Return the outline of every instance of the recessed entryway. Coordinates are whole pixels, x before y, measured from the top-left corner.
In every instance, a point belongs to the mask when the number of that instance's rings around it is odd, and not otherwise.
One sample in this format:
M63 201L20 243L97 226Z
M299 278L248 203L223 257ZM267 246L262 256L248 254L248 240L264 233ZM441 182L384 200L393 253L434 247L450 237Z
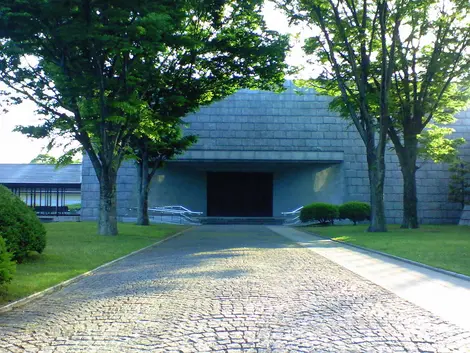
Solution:
M272 217L273 201L273 173L243 172L207 172L207 215L210 217Z

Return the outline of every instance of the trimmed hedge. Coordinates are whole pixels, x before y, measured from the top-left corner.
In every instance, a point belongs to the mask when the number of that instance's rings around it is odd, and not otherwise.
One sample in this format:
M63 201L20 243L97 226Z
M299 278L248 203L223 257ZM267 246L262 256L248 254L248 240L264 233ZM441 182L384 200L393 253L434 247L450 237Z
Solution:
M7 188L0 185L0 233L5 241L7 249L13 256L13 259L20 262L27 256L29 251L36 251L40 253L44 250L46 243L46 231L34 211L23 202L20 198L15 195Z
M300 213L300 218L301 222L309 222L316 221L323 224L333 223L335 218L336 220L339 216L338 206L333 204L325 203L313 203L303 207Z
M340 213L339 217L342 219L348 219L352 221L356 225L358 221L362 221L370 219L371 208L369 204L364 202L354 201L350 201L352 202L347 202L340 206L339 207L339 213Z
M10 282L16 270L16 264L12 260L12 254L7 251L6 246L4 239L0 235L0 286L9 282Z
M77 212L81 210L81 205L80 203L78 204L74 204L68 205L68 210L72 212Z

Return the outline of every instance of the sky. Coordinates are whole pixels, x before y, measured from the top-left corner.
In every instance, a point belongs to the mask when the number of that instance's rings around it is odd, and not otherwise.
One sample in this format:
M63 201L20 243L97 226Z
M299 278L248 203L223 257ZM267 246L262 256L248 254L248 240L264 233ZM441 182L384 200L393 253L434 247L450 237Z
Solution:
M47 140L30 139L21 133L12 131L17 125L38 125L40 116L35 115L35 105L31 102L25 102L20 105L10 107L9 112L5 114L0 111L0 163L28 163L39 154L46 153L45 148L48 142ZM264 9L265 19L268 27L279 32L295 34L296 32L300 32L300 28L289 27L287 19L280 11L275 9L273 3L267 2ZM298 42L293 48L287 62L292 65L301 65L304 61L301 46ZM60 149L54 149L50 154L57 157L62 154Z

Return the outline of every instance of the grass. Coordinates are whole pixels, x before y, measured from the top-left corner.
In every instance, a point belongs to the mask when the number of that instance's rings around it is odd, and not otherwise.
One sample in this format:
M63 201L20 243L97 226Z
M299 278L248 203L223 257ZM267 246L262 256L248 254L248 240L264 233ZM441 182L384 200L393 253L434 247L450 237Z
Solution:
M414 230L400 229L398 225L390 225L388 233L370 233L366 232L367 225L347 226L338 226L325 227L302 227L301 229L323 236L391 254L436 267L470 276L470 228L465 226L447 225L424 225L419 229Z
M103 264L149 245L187 228L187 226L171 225L163 225L139 226L132 224L119 223L119 235L115 237L98 236L96 223L90 222L65 222L61 223L49 223L45 224L47 231L47 246L42 254L33 253L22 263L17 265L17 270L13 280L6 288L6 294L0 297L0 305L21 298L42 290L95 268Z

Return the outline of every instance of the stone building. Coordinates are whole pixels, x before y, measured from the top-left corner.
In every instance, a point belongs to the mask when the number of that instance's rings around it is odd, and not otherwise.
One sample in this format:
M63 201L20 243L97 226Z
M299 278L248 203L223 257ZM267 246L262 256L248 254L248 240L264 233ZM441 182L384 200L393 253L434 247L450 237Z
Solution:
M353 125L328 109L328 97L316 95L312 90L299 90L287 81L287 90L280 94L262 91L242 90L223 100L203 108L185 119L190 124L186 131L199 136L198 144L157 172L152 183L149 202L150 206L181 205L195 211L201 211L208 216L279 216L284 212L315 201L320 201L338 204L351 200L368 201L369 194L365 147ZM430 162L420 162L420 168L417 173L419 198L419 218L422 223L457 223L460 215L460 207L447 201L449 175L447 165L441 165ZM387 223L400 223L402 215L402 177L394 151L388 151L386 158L387 164L385 194ZM98 215L98 182L89 160L85 157L82 168L82 220L96 219ZM118 183L118 214L123 217L129 208L136 207L136 169L132 163L124 163L119 172ZM470 111L459 113L458 121L453 127L458 131L453 135L466 137L470 131ZM463 155L470 154L468 149L463 149Z

